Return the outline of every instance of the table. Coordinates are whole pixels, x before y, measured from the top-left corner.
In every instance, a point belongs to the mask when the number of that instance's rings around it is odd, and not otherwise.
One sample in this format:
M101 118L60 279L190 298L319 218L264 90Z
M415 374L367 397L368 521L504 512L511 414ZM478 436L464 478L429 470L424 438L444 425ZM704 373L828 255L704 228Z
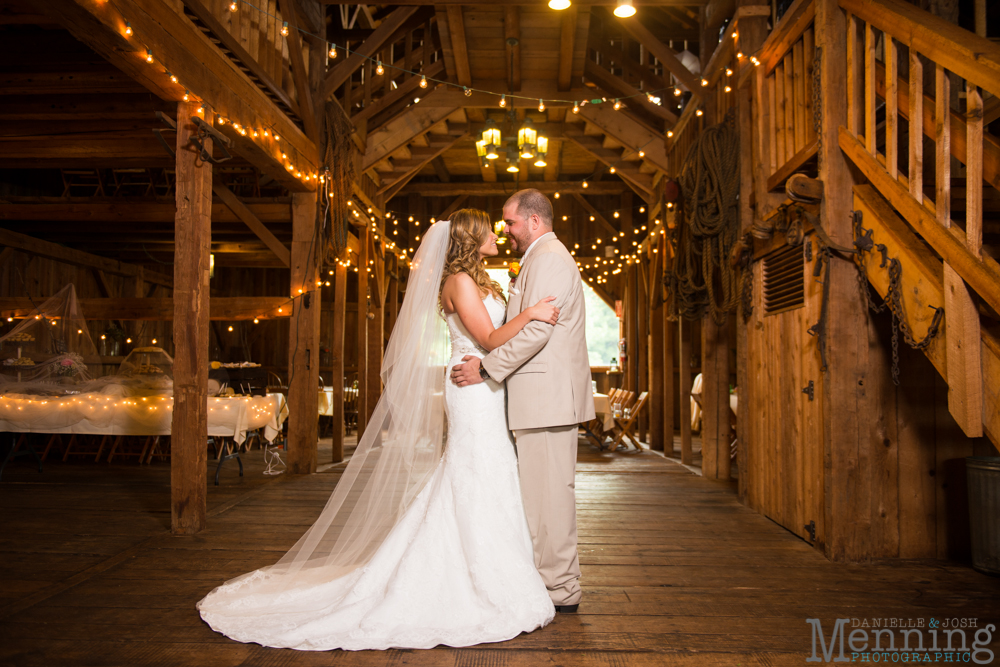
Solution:
M56 397L10 394L0 396L0 432L157 436L170 435L173 405L173 396L153 396L124 398L95 393ZM208 436L232 437L238 445L244 442L248 431L263 427L265 440L271 442L276 438L287 415L287 407L281 393L261 396L209 397L208 402Z
M614 420L612 407L610 403L610 397L606 394L594 393L595 410L597 417L602 423L602 427L605 432L612 430L614 426Z

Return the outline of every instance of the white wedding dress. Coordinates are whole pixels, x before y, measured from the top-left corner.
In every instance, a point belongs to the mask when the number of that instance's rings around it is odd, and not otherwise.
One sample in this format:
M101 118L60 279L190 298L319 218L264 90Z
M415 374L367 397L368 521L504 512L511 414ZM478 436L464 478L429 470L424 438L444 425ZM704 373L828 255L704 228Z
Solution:
M326 581L319 575L309 587L298 586L268 600L254 591L255 579L269 576L261 570L217 588L198 604L203 619L215 630L239 641L306 650L350 649L431 648L440 644L458 647L506 640L548 624L554 617L554 606L534 565L532 545L522 503L514 447L507 430L504 388L491 380L462 388L446 381L447 441L443 456L426 485L366 565L343 576ZM447 372L466 355L485 356L455 313L446 317L451 340L451 357ZM504 321L504 304L490 296L483 300L496 328Z

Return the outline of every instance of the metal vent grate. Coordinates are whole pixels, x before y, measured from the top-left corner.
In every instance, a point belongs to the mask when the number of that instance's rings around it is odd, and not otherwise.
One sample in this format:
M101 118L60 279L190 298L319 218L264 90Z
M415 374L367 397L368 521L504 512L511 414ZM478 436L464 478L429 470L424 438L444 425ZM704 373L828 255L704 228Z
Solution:
M763 263L763 295L765 315L772 315L792 310L804 306L804 262L802 246L786 246L765 256Z

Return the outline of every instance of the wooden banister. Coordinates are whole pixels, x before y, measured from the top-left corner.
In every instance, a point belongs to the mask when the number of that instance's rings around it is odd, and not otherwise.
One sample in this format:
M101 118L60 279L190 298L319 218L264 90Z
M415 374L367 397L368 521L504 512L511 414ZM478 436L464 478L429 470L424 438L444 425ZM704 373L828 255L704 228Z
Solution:
M1000 94L1000 46L954 24L900 0L880 0L876 3L864 0L840 0L841 7L877 29L890 34L900 43L924 55L957 75L994 94Z

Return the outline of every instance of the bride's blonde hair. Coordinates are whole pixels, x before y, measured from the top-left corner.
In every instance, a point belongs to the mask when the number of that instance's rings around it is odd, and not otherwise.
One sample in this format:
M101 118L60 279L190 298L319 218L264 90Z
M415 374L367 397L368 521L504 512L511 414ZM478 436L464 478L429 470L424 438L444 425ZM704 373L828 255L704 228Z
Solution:
M490 278L483 265L478 251L485 242L492 231L492 223L488 214L483 210L467 208L455 212L450 219L450 242L440 285L439 294L449 276L462 272L473 278L483 295L491 293L506 304L501 286Z

